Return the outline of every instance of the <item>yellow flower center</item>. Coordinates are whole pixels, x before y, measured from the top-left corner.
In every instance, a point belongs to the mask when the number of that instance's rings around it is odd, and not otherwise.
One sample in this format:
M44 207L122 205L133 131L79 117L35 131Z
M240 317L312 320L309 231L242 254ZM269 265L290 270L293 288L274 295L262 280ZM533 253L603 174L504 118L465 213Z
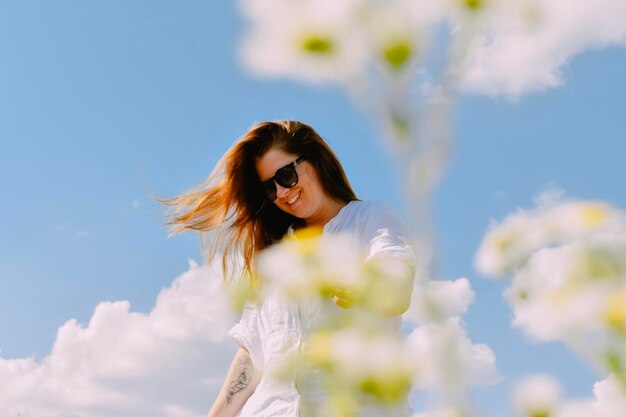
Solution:
M512 235L508 235L506 236L501 236L495 239L494 240L493 245L496 250L500 252L504 252L508 250L513 244L515 241L516 236Z
M619 261L612 256L611 254L593 250L581 255L579 272L580 276L583 280L599 280L613 278L618 276L623 273L622 267Z
M327 362L330 358L333 350L332 343L331 335L327 333L323 333L319 332L313 336L309 343L308 355L311 360L318 363Z
M395 69L399 69L407 63L411 57L412 53L412 46L409 40L403 40L389 45L383 50L383 56L388 64Z
M604 319L606 323L615 328L623 328L626 324L626 288L612 294L608 297L606 309L604 313Z
M323 229L319 227L309 227L297 230L292 237L288 237L288 239L295 243L297 247L297 251L304 256L313 255L318 252L319 248L320 239L323 233Z
M307 52L314 54L325 55L329 54L333 52L335 48L333 41L327 37L315 36L311 36L303 39L302 44L303 49Z
M483 0L462 0L462 5L463 5L467 8L473 11L476 11L482 8L484 4Z
M595 227L600 225L606 220L607 216L607 211L603 207L591 205L582 208L581 213L585 226L590 227Z

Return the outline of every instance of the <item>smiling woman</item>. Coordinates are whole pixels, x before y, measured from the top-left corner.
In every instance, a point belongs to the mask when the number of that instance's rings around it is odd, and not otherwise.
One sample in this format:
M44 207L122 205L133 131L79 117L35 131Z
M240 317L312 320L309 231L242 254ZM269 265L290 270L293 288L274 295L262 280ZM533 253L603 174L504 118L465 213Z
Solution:
M297 121L262 122L254 126L224 155L213 174L199 187L177 197L161 201L172 208L169 222L174 234L189 230L198 231L204 234L203 244L209 249L207 259L211 260L219 250L229 278L251 279L257 276L255 266L260 251L305 228L321 230L323 235L350 234L366 256L363 261L393 257L403 264L404 278L392 283L399 297L386 301L388 305L381 313L385 328L399 334L399 316L408 308L414 263L413 254L407 242L405 228L395 213L383 204L358 201L336 155L313 128ZM230 330L229 335L240 346L221 391L209 413L209 417L231 417L241 411L240 416L291 417L307 417L318 416L331 393L315 370L286 380L277 381L273 376L291 354L308 350L323 318L342 316L342 308L350 305L352 295L332 287L319 305L303 298L303 305L292 305L275 294L265 294L262 298L246 303L241 321ZM358 402L358 415L376 417L385 415L404 416L410 414L402 386L398 402L382 406L366 396ZM217 234L210 237L206 233L217 230ZM285 268L283 275L293 273ZM255 279L253 284L264 284Z
M189 230L204 232L218 229L218 237L213 239L205 235L203 241L209 260L214 257L221 242L225 243L222 253L225 270L232 272L236 270L244 274L250 272L252 260L259 251L283 238L291 226L295 229L307 226L321 226L336 214L342 206L357 198L336 155L314 129L298 121L261 122L251 128L221 159L212 175L200 186L182 195L160 201L172 207L168 224L173 226L172 235ZM233 265L234 255L240 251L243 256L243 265ZM305 158L296 166L286 167L300 158ZM302 201L293 201L289 203L297 195ZM287 176L294 176L289 183Z

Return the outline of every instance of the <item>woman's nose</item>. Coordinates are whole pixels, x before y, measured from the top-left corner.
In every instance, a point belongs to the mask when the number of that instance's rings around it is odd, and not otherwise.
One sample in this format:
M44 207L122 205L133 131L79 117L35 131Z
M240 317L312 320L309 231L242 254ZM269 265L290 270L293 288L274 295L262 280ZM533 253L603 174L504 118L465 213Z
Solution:
M289 188L284 187L275 182L276 190L277 197L280 198L284 197L288 192Z

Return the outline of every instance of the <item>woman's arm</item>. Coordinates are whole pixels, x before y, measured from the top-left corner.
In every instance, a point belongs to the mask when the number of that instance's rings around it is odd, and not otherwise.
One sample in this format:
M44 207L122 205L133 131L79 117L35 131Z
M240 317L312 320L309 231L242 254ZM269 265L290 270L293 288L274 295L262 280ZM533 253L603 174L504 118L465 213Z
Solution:
M411 260L402 258L378 256L379 257L369 259L366 264L372 264L372 267L376 268L376 263L390 262L395 264L392 269L395 275L387 277L393 280L385 283L381 287L382 282L368 291L370 292L361 295L366 297L360 301L365 301L374 311L385 316L392 317L401 315L407 311L410 305L415 271ZM354 294L344 288L335 288L330 295L333 302L338 306L344 308L349 308L353 306L354 302ZM375 297L379 300L374 302ZM386 297L381 300L380 297Z
M361 236L361 244L367 251L365 263L368 269L378 270L380 276L388 278L380 282L372 281L365 294L361 294L362 301L374 311L385 316L391 317L403 314L408 308L410 304L417 261L411 243L407 227L394 210L384 203L365 203L366 213L356 224L357 236ZM332 294L333 300L338 306L346 308L353 304L353 295L339 288Z
M261 378L261 374L253 365L249 353L241 347L236 354L233 360L221 390L212 407L208 413L207 417L235 417L255 390Z

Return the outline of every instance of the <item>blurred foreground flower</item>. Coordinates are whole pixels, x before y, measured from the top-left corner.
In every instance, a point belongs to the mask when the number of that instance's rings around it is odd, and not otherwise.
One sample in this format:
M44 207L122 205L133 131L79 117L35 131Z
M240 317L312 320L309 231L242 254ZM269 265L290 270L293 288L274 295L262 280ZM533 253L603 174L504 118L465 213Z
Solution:
M250 69L262 76L301 78L313 82L347 82L361 71L365 58L355 17L359 0L346 0L338 2L333 0L303 1L277 0L249 0L241 3L244 13L254 24L250 32L243 42L242 53L243 60Z
M350 235L323 236L320 230L312 229L305 229L286 239L282 243L272 246L259 255L256 265L263 284L262 292L279 292L286 298L297 304L307 303L316 298L324 300L332 297L338 306L357 308L383 315L399 314L398 305L406 305L412 287L413 273L412 265L406 258L390 256L377 256L367 260L358 240Z
M521 211L509 217L499 224L493 226L484 238L476 256L476 267L482 273L488 276L500 276L510 273L517 267L524 263L532 253L541 248L550 245L566 243L578 238L582 238L601 233L626 233L626 216L606 203L591 201L582 202L566 202L541 208L531 211Z
M518 415L525 417L552 416L561 405L561 391L559 383L548 375L536 375L527 377L521 382L517 386L513 395L513 402Z
M513 399L519 417L622 417L626 415L626 401L624 393L624 387L617 379L615 375L610 375L605 379L594 384L594 399L568 400L562 397L560 384L550 376L544 375L535 375L527 377L518 384L513 394Z
M612 374L609 378L596 386L596 393L609 393L588 413L599 416L626 415L617 413L600 404L611 403L613 410L624 410L619 404L626 402L626 214L602 202L556 202L532 211L517 213L491 228L482 243L477 255L476 263L479 270L488 275L514 274L511 287L504 292L514 312L514 324L536 339L547 341L562 341L603 375ZM569 404L555 415L572 415L590 407ZM545 414L526 414L531 415L551 415L547 409L555 407L552 401L544 401ZM522 387L522 393L531 391Z
M292 354L275 372L275 378L288 378L313 372L316 381L332 394L327 406L329 415L360 415L359 406L373 404L404 407L409 389L421 389L440 394L446 403L452 403L465 413L468 409L464 390L469 386L496 382L499 377L495 367L495 356L489 347L470 342L458 316L464 313L473 296L468 280L463 278L453 282L435 282L417 285L413 304L405 316L420 326L404 341L399 328L398 305L405 305L413 278L412 262L402 257L376 256L367 260L356 238L346 235L322 235L319 230L305 229L264 251L258 256L256 265L262 286L259 292L259 298L279 296L297 309L304 326L303 350Z
M435 410L415 415L415 417L468 417L468 415L464 412L450 408L446 409Z

